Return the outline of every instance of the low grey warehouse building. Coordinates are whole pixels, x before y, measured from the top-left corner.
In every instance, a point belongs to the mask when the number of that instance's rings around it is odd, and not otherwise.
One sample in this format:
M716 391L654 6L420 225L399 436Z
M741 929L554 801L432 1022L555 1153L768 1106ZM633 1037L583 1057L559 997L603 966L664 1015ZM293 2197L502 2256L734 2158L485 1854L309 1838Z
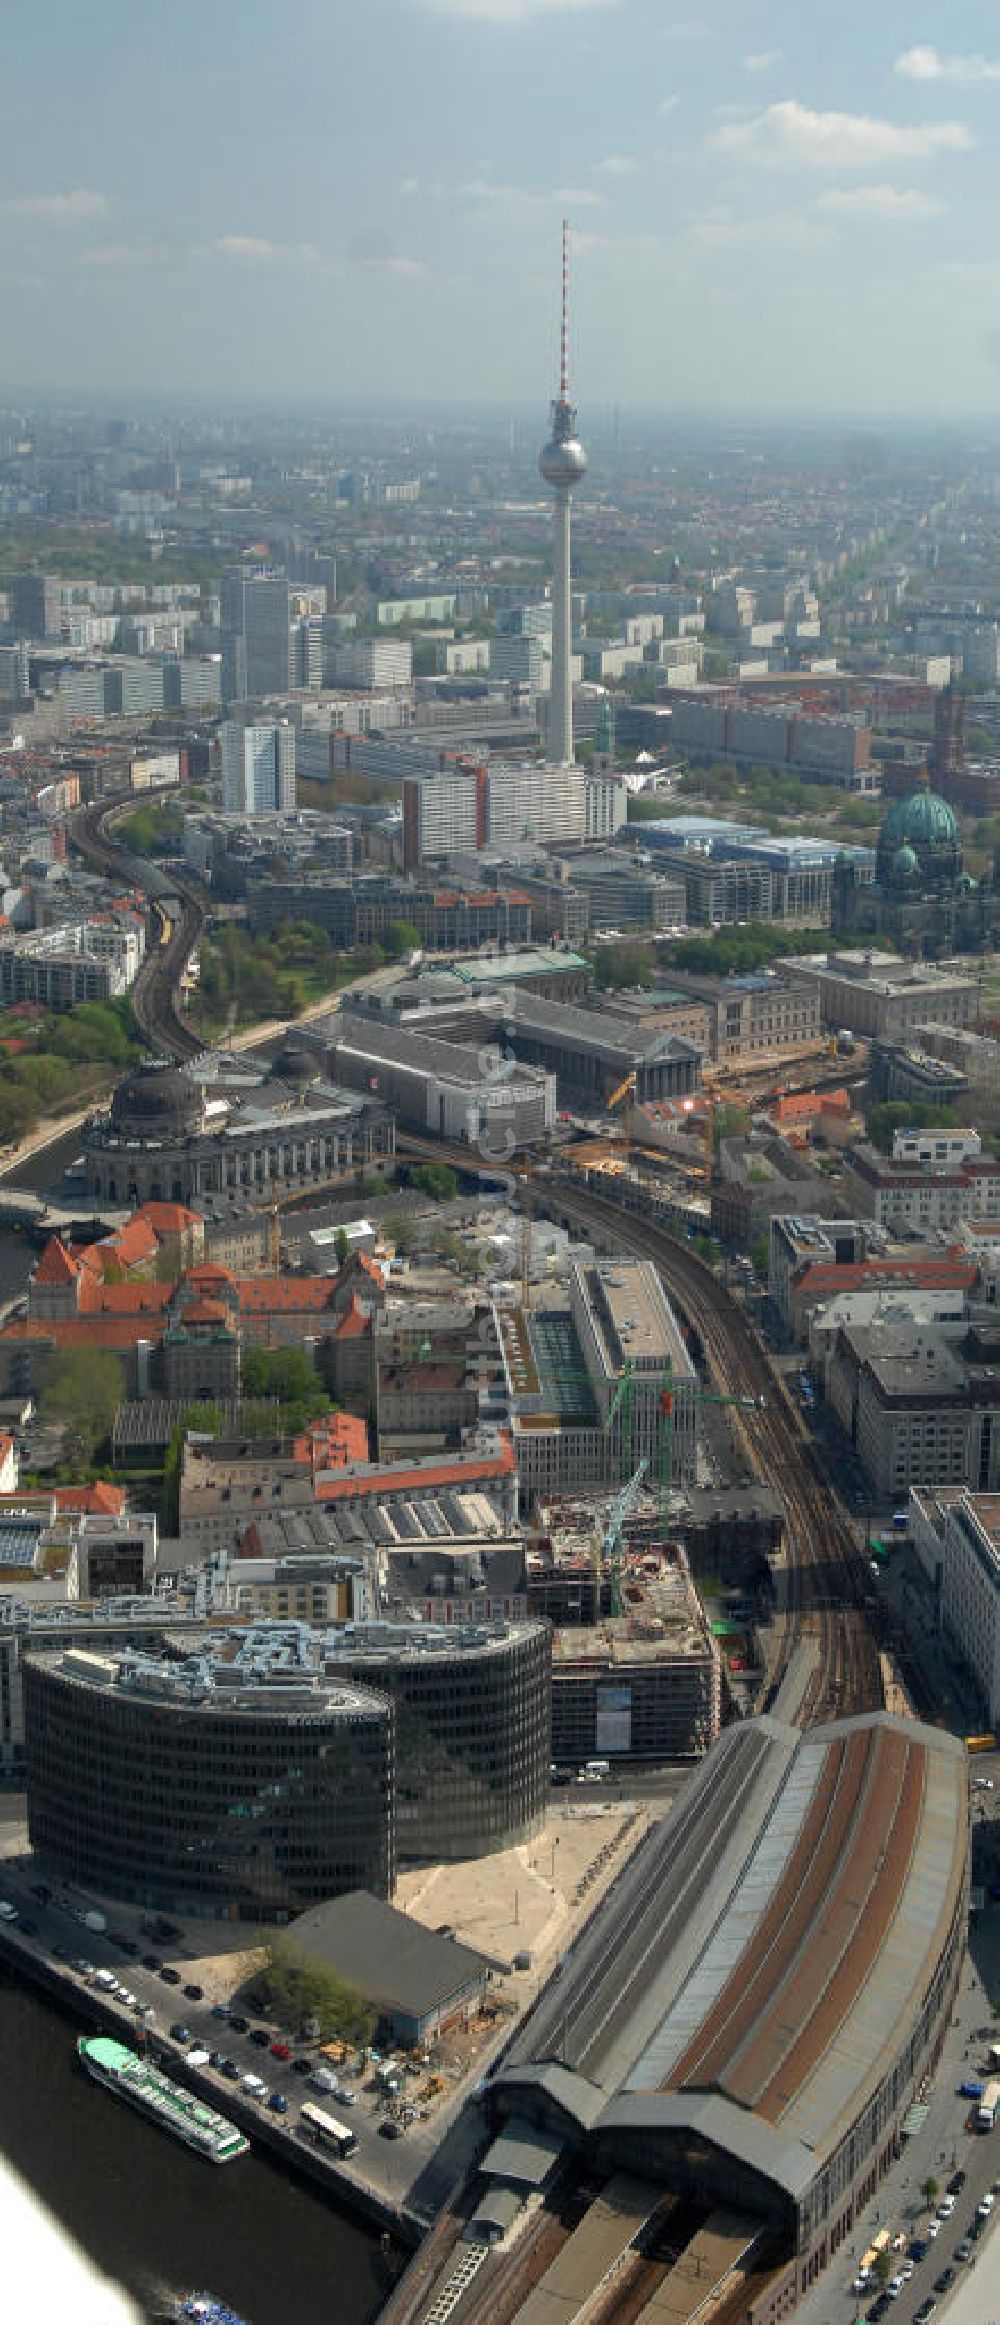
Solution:
M296 1920L288 1934L302 1952L356 1987L379 2011L379 2032L384 2038L413 2048L429 2042L479 2004L492 1967L485 1957L442 1933L436 1932L368 1892L358 1890L310 1909Z

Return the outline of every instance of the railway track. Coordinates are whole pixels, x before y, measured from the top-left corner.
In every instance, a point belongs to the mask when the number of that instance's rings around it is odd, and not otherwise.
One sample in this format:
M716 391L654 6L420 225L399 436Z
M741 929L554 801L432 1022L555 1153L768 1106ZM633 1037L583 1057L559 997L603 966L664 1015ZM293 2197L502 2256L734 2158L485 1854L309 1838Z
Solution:
M70 837L78 852L104 874L140 889L149 901L151 925L164 894L178 897L182 910L164 934L161 915L160 942L150 945L131 994L134 1017L144 1040L152 1051L184 1061L201 1053L204 1045L180 1015L177 998L181 976L200 934L205 915L200 890L182 875L166 874L132 854L112 836L115 820L136 804L133 793L111 795L70 818Z
M851 1530L823 1478L784 1385L740 1307L694 1254L645 1215L639 1222L624 1208L556 1173L533 1184L535 1205L553 1203L567 1220L640 1257L654 1260L672 1298L698 1335L708 1368L722 1394L761 1399L757 1409L734 1413L734 1424L753 1472L778 1492L785 1506L788 1588L780 1645L768 1695L773 1702L800 1642L808 1638L815 1644L815 1665L798 1715L802 1725L882 1707L884 1695L878 1654L864 1614L864 1567Z

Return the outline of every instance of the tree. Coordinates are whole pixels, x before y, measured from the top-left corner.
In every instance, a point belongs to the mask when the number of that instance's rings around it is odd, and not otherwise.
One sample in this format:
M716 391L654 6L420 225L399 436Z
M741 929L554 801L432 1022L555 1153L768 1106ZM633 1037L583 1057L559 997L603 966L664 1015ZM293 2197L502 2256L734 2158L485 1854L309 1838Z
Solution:
M713 1119L713 1142L716 1152L723 1141L738 1138L745 1135L748 1127L748 1116L744 1109L730 1101L726 1101L716 1107Z
M400 959L420 948L420 935L415 925L403 919L391 921L385 931L384 938L384 948L391 960Z
M870 1141L882 1153L891 1154L894 1131L911 1127L914 1119L913 1103L895 1101L883 1103L869 1103L866 1107L866 1126ZM951 1108L935 1107L933 1111L934 1124L943 1128L956 1127L959 1118Z
M880 2250L876 2253L872 2266L872 2273L877 2283L882 2287L888 2283L893 2273L894 2264L890 2251Z
M275 1398L289 1411L281 1417L291 1426L327 1410L329 1402L305 1349L295 1346L283 1347L258 1347L250 1349L243 1360L241 1384L244 1396L251 1398Z
M125 1393L124 1368L119 1358L100 1350L81 1349L68 1350L54 1359L39 1405L43 1422L62 1427L66 1452L76 1464L88 1464L98 1446L110 1435L115 1415Z
M595 981L599 989L606 990L633 987L649 988L653 984L654 956L647 946L612 943L595 949L593 956Z
M930 2174L921 2184L921 2191L929 2208L933 2206L939 2196L939 2182Z
M762 1233L753 1239L749 1248L749 1254L758 1278L762 1281L767 1281L769 1270L770 1244L768 1235Z
M267 1960L260 1979L268 2007L282 2026L301 2027L308 2018L318 2020L322 2040L340 2037L361 2046L370 2040L376 2021L376 2012L359 1989L311 1958L285 1934L267 1933L265 1941Z
M342 1225L337 1228L335 1239L335 1251L338 1267L343 1268L349 1256L349 1240L345 1229Z
M410 1173L413 1186L429 1196L433 1201L442 1203L453 1201L458 1193L458 1178L456 1173L449 1165L437 1163L416 1166Z

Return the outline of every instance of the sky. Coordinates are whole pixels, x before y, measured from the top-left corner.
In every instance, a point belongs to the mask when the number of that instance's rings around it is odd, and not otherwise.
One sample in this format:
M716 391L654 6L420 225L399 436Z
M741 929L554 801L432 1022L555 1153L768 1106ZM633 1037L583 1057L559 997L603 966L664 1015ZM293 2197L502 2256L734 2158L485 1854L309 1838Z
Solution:
M53 0L6 16L0 103L0 393L248 399L531 410L542 420L556 384L561 217L572 230L572 383L585 435L586 409L990 421L1000 406L1000 13L985 0L960 0L938 21L901 0L841 0L835 11L797 0L705 0L705 12L671 0L280 0Z

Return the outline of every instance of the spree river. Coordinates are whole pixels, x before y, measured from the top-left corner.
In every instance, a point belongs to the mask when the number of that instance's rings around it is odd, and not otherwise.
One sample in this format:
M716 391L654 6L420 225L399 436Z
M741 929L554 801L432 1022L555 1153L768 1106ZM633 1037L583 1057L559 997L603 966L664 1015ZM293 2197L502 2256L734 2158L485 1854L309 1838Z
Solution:
M206 2289L228 2302L254 2325L364 2325L389 2289L376 2234L257 2151L225 2168L213 2168L87 2079L76 2064L75 2038L88 2029L15 1978L0 1974L0 2149L99 2266L154 2311L178 2293ZM78 1132L27 1165L8 1180L73 1204L60 1185L60 1174L79 1150ZM0 1228L0 1302L23 1291L36 1251L29 1238Z
M160 2314L173 2294L209 2289L257 2325L363 2325L388 2289L377 2237L257 2152L221 2168L208 2164L86 2078L75 2059L75 2037L89 2029L14 1979L0 1975L0 2149L99 2267Z

